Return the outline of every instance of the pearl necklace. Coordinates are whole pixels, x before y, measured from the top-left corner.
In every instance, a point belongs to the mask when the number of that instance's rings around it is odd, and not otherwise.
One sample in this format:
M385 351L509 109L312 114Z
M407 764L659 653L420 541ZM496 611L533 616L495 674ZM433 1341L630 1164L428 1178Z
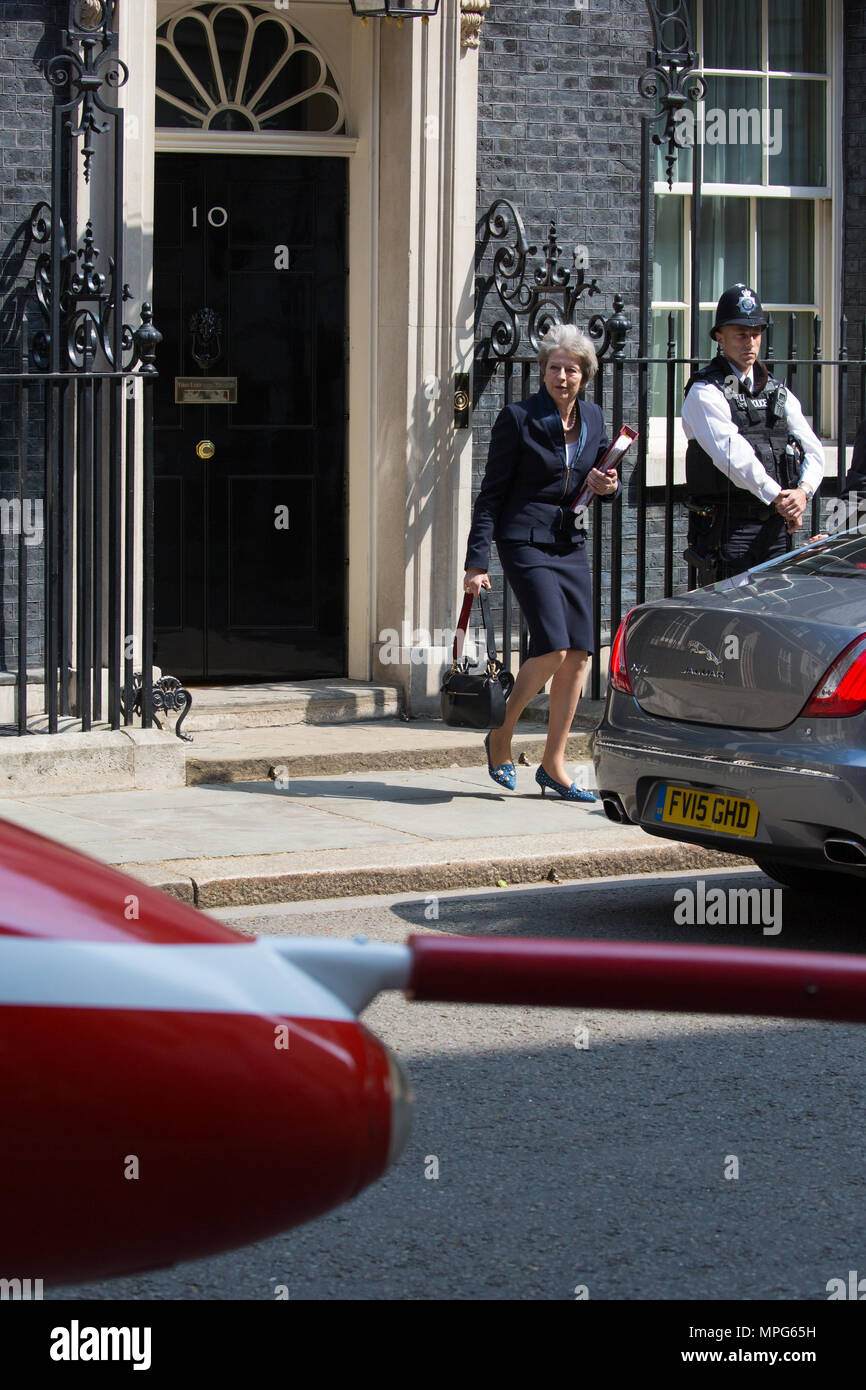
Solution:
M575 401L566 419L563 423L563 429L566 434L576 427L576 422L577 402Z

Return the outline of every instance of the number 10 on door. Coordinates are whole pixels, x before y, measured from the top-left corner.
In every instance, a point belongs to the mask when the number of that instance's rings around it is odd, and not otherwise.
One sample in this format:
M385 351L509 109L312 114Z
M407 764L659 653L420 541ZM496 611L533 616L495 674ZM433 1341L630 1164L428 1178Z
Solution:
M222 227L226 225L228 220L228 214L225 208L217 205L209 209L207 213L207 220L210 225L216 228ZM192 208L192 224L193 228L199 228L199 209L197 205Z

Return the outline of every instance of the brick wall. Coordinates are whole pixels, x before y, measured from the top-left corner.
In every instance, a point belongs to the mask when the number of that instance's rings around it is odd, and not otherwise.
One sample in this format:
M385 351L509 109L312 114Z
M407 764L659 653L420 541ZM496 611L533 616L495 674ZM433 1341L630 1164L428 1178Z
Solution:
M49 197L52 93L44 77L45 62L56 50L53 7L47 0L6 0L0 7L0 373L19 369L22 315L26 312L31 324L39 321L38 311L26 290L40 248L32 246L29 235L30 213L38 202ZM0 534L0 671L17 670L18 538L9 533L9 511L5 511L7 534ZM0 499L16 498L18 490L18 421L15 390L6 382L0 383ZM28 662L37 667L41 660L41 618L43 597L41 545L28 545ZM35 500L42 492L42 461L39 449L34 446L27 478L28 493ZM31 444L38 446L41 436L39 399L31 400Z
M49 197L50 183L52 93L43 73L46 61L55 50L55 32L48 18L53 7L44 0L20 0L0 5L0 266L0 369L7 371L17 366L18 325L22 307L24 285L32 276L35 253L29 242L29 216L36 203Z
M636 90L651 35L645 0L590 0L590 9L576 10L572 0L530 5L495 0L482 27L479 59L478 220L497 197L506 196L520 207L531 240L543 245L551 217L556 221L563 247L585 242L589 250L590 274L596 276L605 294L592 300L593 312L602 304L609 310L614 293L619 291L633 312L637 306L640 169L639 164L639 116L649 109Z

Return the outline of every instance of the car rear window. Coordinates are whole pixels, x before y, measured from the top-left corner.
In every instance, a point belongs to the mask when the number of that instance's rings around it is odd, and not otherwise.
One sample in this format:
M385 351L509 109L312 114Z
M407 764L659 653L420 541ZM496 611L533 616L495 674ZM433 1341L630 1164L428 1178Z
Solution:
M866 535L858 531L847 532L822 541L804 545L791 552L774 566L775 572L781 571L823 575L828 577L866 578Z

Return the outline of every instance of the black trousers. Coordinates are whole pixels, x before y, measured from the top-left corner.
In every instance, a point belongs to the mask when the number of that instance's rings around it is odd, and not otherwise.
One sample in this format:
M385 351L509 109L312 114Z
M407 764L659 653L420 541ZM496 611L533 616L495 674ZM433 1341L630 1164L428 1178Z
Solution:
M775 512L765 521L744 520L729 516L723 523L720 545L721 561L721 572L718 578L729 578L765 561L785 554L787 549L787 532L785 519Z

